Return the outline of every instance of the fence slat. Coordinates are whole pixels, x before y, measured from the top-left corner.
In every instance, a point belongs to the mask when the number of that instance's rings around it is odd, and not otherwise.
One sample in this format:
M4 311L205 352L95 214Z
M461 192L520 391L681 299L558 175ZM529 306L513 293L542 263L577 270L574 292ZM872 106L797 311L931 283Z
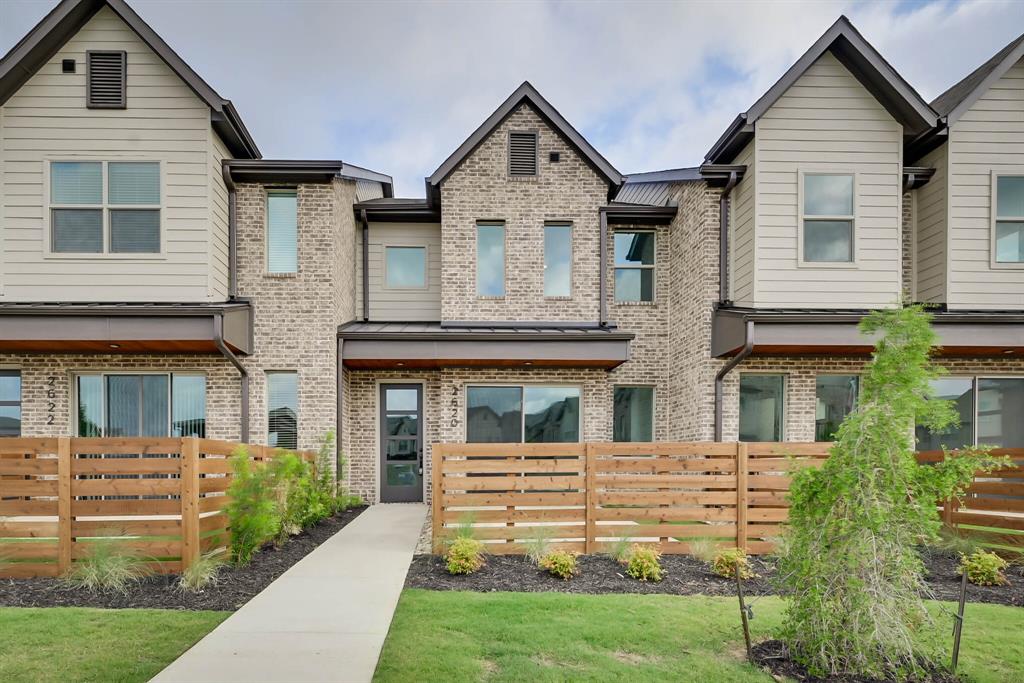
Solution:
M198 558L200 551L199 536L200 532L199 521L199 444L196 438L186 438L181 440L181 457L180 497L182 536L180 544L180 555L183 569L188 569Z
M71 441L70 437L63 437L58 440L58 572L62 575L71 570L73 540L72 533L73 514L72 505L72 472Z
M746 551L747 545L747 523L748 501L748 444L740 442L736 446L737 469L736 482L736 492L737 496L736 509L736 547Z

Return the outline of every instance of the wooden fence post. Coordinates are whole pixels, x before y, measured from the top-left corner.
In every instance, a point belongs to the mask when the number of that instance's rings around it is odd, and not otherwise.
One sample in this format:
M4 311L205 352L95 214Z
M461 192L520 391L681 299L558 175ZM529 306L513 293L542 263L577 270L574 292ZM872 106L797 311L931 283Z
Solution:
M431 551L436 553L439 549L442 523L443 501L443 485L442 472L445 450L445 444L436 443L431 446L431 473L432 483Z
M189 437L181 439L181 471L180 475L181 487L180 495L181 511L181 556L182 570L189 568L198 558L200 553L199 500L199 458L198 439Z
M595 448L593 442L587 442L585 448L585 458L584 462L585 474L585 542L584 552L588 554L592 553L596 539L596 524L595 520L596 514L595 506L596 502L595 490L596 476Z
M746 443L738 442L736 454L736 491L737 495L736 516L736 544L738 548L746 550L747 546L748 488L748 448Z
M58 437L58 568L58 573L63 576L71 569L72 561L72 488L71 437Z

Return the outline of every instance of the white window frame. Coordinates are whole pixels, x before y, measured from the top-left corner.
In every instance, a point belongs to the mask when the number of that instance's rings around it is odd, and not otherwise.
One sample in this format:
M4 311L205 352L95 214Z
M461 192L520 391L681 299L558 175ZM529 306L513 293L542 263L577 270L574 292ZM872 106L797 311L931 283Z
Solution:
M79 396L77 380L81 377L94 376L101 378L104 395L104 399L101 403L101 420L100 425L101 431L105 432L106 424L106 376L164 375L168 377L168 403L167 416L168 432L173 425L173 376L200 376L204 378L205 386L205 396L209 399L209 376L205 371L188 369L179 371L175 370L137 370L75 370L70 373L69 391L72 399L68 401L69 407L68 425L77 437L82 436L78 433L79 427ZM210 414L208 409L206 415L207 420Z
M996 260L996 223L1001 219L1005 221L1019 221L1024 222L1024 217L999 217L997 201L998 187L998 177L1024 177L1024 166L1008 167L991 171L990 190L990 268L995 269L1005 269L1009 270L1024 269L1024 261L1018 262L1001 262Z
M781 431L780 438L777 442L768 442L771 443L778 443L785 442L787 431L787 424L789 417L788 411L790 406L789 392L790 378L789 373L769 370L758 370L754 371L741 371L737 379L736 390L736 431L737 440L739 440L740 400L741 380L743 376L782 376L782 418L780 427Z
M473 255L475 272L474 273L474 292L478 300L504 300L508 291L508 226L504 220L477 220L474 224L474 230ZM502 295L480 294L479 252L480 227L499 227L503 230Z
M549 227L560 228L568 228L569 232L569 291L568 295L549 295L546 290L547 256L547 250L543 249L543 267L544 281L542 284L545 299L555 301L564 301L573 299L575 290L575 271L574 267L575 245L575 225L570 221L546 221L543 226L543 235L544 239L542 243L546 242L546 232Z
M611 438L614 443L614 407L615 391L618 389L629 389L642 388L651 390L651 431L652 439L656 439L656 417L657 411L658 389L656 385L650 384L630 383L612 384L612 431ZM630 442L616 442L619 443L632 443Z
M488 388L507 387L520 388L522 392L522 399L523 403L521 411L520 439L519 443L525 444L525 395L526 387L545 388L573 388L579 390L580 403L577 428L578 436L578 442L564 442L567 443L582 443L584 439L583 427L584 405L584 385L575 383L535 381L537 382L485 382L467 383L463 386L462 397L462 439L464 443L468 443L468 392L470 388Z
M657 303L658 299L657 293L658 275L657 271L658 261L657 253L658 247L658 231L653 229L633 229L626 228L613 230L612 249L612 278L611 285L614 303L618 305L651 305ZM615 263L615 243L614 236L618 234L639 234L642 233L651 234L654 240L653 259L652 264L619 265ZM639 270L648 269L652 271L652 297L649 301L645 300L619 300L616 295L616 281L615 272L619 270L635 269Z
M807 167L798 170L797 216L797 266L803 268L853 269L859 267L859 242L858 238L859 210L859 194L860 180L858 172L847 167L832 168L828 167ZM805 185L805 177L816 175L842 175L851 176L853 180L852 215L806 215L804 211ZM806 261L804 257L805 224L807 220L816 221L851 221L851 260L835 262L821 261Z
M166 260L166 203L167 191L166 168L163 160L150 157L75 157L60 156L43 159L43 257L47 259L76 260L89 260L100 259L138 261ZM86 252L58 252L53 250L52 221L51 217L53 209L77 209L100 210L102 219L102 243L103 251L94 253ZM112 163L157 163L159 167L159 187L161 203L157 205L143 205L109 204L109 191L108 165ZM75 163L101 163L102 204L53 204L51 200L51 164L64 162ZM158 210L159 251L150 253L119 253L110 251L111 231L110 211L119 209Z
M300 269L299 234L301 227L299 223L299 195L297 187L289 186L272 187L264 187L264 195L263 202L264 218L263 241L264 247L263 270L265 275L272 278L292 278L297 277ZM296 220L295 251L296 255L295 270L291 271L271 271L270 266L270 218L269 203L270 197L275 194L294 194L296 201Z
M424 244L414 244L403 242L386 242L382 244L382 278L381 289L393 291L423 291L429 289L430 281L429 273L430 257L430 253L429 246ZM422 286L390 286L388 283L388 267L387 250L392 248L409 249L419 249L423 251L424 263L424 280Z

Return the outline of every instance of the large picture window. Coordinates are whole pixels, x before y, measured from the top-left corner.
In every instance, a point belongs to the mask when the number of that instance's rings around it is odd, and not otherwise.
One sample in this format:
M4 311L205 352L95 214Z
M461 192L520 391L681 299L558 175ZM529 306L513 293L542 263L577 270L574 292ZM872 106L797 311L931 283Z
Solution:
M613 440L617 442L648 442L653 440L654 394L654 387L615 387L613 404Z
M268 430L268 442L270 446L293 450L297 448L298 418L297 373L293 371L266 372L267 388Z
M615 300L621 302L652 302L654 298L655 266L655 233L650 231L621 231L614 234L615 292Z
M98 373L76 375L77 435L87 437L205 437L206 399L205 376L200 374L172 373L145 373L131 374Z
M802 261L810 263L848 263L854 261L855 183L853 174L805 173L802 177L803 181L802 194Z
M856 406L859 388L859 377L855 375L819 375L816 380L815 441L832 441L840 425Z
M50 203L50 249L52 253L71 254L155 254L161 251L160 221L161 199L160 162L116 161L53 161L49 167Z
M580 391L579 387L526 385L522 386L467 386L466 442L505 443L525 442L529 443L578 442L580 438Z
M755 374L741 374L740 379L739 412L739 440L747 442L778 442L783 440L785 377L781 375Z
M21 374L19 370L0 370L0 437L17 437L21 435Z
M919 425L916 430L917 446L919 450L938 450L944 448L955 449L974 444L975 401L974 392L974 378L946 377L933 380L932 385L936 399L952 401L959 418L959 424L950 426L942 430L934 431Z
M995 176L994 219L994 256L996 263L1013 264L1024 264L1024 176Z

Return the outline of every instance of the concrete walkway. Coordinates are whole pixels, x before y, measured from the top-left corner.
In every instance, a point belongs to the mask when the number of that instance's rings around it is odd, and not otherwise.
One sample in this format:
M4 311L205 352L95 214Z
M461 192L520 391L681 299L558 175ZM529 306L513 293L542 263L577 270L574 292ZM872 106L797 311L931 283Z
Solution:
M325 543L309 554L154 678L157 683L238 683L362 682L371 681L427 510L422 504L389 504L372 506Z

